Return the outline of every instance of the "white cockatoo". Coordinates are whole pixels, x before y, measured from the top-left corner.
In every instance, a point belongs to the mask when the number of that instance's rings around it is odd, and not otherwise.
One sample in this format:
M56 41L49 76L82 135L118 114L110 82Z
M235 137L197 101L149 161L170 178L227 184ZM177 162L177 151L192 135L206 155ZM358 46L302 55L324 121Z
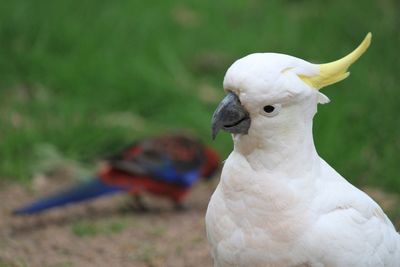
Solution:
M320 157L315 149L312 132L312 122L319 103L326 103L330 101L318 89L345 79L349 74L347 70L368 48L371 38L370 32L359 47L342 59L326 64L313 64L295 57L274 53L254 53L238 60L228 69L224 79L224 88L227 94L214 113L212 120L212 132L214 139L220 128L233 134L234 149L225 162L219 183L210 201L206 216L207 233L215 266L222 267L244 266L249 267L358 267L400 266L400 237L393 225L376 202L348 182Z

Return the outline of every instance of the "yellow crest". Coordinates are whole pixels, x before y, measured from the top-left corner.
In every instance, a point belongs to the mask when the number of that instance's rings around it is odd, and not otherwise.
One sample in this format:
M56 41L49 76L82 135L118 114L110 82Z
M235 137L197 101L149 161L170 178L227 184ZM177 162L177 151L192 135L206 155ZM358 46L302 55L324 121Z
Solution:
M324 87L340 81L348 77L350 73L347 71L351 64L352 64L366 51L370 44L372 35L371 33L368 33L360 45L352 52L346 56L338 60L328 63L319 65L320 71L318 75L310 76L298 75L304 82L318 90Z

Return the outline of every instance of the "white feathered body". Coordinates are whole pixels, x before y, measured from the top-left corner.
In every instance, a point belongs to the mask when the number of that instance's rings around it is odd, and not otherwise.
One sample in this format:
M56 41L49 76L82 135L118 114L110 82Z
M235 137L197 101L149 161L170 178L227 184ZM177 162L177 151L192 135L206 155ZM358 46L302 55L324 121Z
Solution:
M253 54L236 61L229 69L224 80L224 88L237 96L252 120L247 134L233 134L234 149L224 164L219 184L210 201L206 217L207 234L216 267L383 267L400 267L400 236L380 207L367 195L349 183L322 159L317 154L314 144L312 132L312 120L317 111L317 104L329 102L325 96L301 80L302 75L317 75L319 70L317 66L300 59L280 54L267 53L263 54ZM268 115L263 110L264 105L273 105L281 108L278 114Z
M277 174L255 171L243 156L236 152L232 152L225 164L220 183L212 197L207 213L206 220L209 241L212 245L212 254L218 267L250 266L257 267L290 267L294 266L325 267L374 267L385 266L396 267L400 266L400 238L393 226L381 209L371 198L347 182L325 162L318 158L312 170L302 177L287 177Z

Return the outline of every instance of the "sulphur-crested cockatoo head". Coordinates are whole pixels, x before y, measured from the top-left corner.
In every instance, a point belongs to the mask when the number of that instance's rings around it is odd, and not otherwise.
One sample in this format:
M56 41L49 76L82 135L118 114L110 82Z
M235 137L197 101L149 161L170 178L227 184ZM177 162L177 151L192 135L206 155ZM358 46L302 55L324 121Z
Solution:
M330 101L318 89L345 79L349 74L346 69L363 54L370 44L371 34L369 33L361 44L351 53L342 59L326 64L314 64L298 58L282 54L272 53L257 53L246 56L236 61L228 70L225 76L223 85L227 95L218 106L212 118L212 134L214 139L220 129L234 134L234 139L246 138L255 141L278 135L295 135L301 132L306 125L311 124L318 103L326 103Z

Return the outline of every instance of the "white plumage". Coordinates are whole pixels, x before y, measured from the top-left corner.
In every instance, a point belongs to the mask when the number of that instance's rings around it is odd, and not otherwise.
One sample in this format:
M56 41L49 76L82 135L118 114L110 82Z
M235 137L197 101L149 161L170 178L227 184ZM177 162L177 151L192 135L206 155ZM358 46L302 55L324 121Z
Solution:
M287 55L271 53L261 53L250 55L238 60L228 69L224 81L224 89L236 97L251 122L250 126L243 127L243 117L238 118L236 122L218 126L223 129L233 133L234 149L224 164L219 184L210 201L206 217L207 233L215 266L278 267L359 267L400 266L400 237L392 224L379 206L367 195L349 183L318 155L313 142L312 129L312 120L317 110L317 104L329 102L328 98L315 89L340 80L337 72L334 80L315 86L315 77L322 75L323 67ZM218 114L214 114L215 120L219 120ZM346 75L347 66L342 75Z

